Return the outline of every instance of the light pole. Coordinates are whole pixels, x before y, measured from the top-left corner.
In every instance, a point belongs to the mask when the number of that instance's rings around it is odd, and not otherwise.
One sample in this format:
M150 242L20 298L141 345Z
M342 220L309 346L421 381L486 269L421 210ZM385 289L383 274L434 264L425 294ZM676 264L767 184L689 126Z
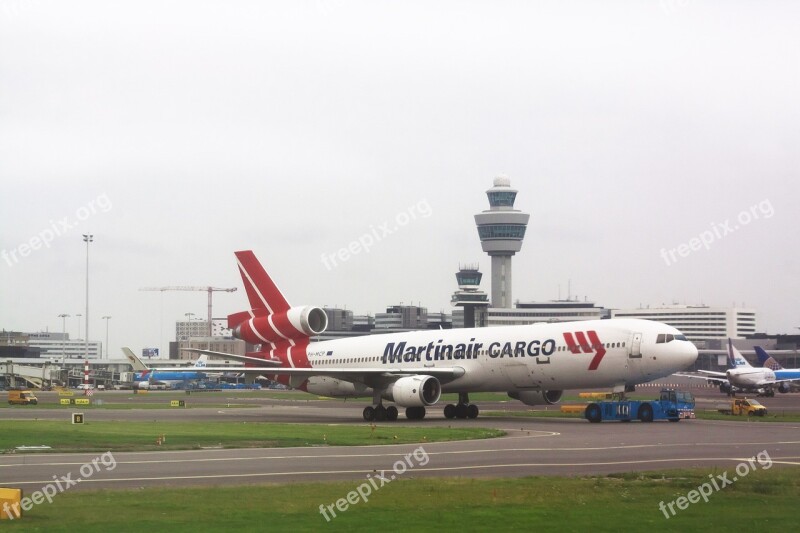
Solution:
M108 335L109 319L113 318L110 316L103 316L102 319L106 320L106 351L105 358L108 359L108 347L109 337Z
M64 363L65 357L66 335L65 330L66 318L71 316L68 314L61 314L57 316L62 319L62 364Z
M89 245L93 240L93 234L83 234L83 240L86 244L86 303L85 326L86 331L85 342L85 358L88 359L88 348L89 326Z

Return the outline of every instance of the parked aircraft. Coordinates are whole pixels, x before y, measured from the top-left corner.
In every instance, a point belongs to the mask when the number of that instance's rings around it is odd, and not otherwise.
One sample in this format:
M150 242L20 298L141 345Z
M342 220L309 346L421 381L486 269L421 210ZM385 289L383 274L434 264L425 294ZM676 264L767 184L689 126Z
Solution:
M709 382L718 384L721 391L733 396L738 392L748 392L766 396L774 396L776 386L780 392L789 392L790 382L800 380L800 370L796 369L786 370L774 370L768 367L775 365L779 366L776 361L768 356L759 346L755 350L763 367L753 367L749 363L733 345L731 339L728 339L728 371L722 372L703 370L697 370L705 376L685 374L678 375L695 379L703 379Z
M208 362L208 356L202 353L190 368L177 368L153 369L148 367L128 348L123 348L126 357L131 363L135 372L134 377L133 384L135 388L145 389L149 388L153 385L164 385L169 387L190 382L206 379L209 375L204 371Z

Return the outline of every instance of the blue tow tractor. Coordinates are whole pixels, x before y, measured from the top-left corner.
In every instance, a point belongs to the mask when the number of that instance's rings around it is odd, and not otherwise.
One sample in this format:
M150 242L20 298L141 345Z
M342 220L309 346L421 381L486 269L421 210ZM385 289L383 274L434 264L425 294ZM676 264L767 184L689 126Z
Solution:
M668 420L675 423L685 418L695 418L695 401L693 395L689 392L664 389L660 391L660 398L656 400L630 400L624 399L595 402L588 405L584 412L585 418L593 423L611 420L626 422L637 419L643 422L651 422L655 420Z

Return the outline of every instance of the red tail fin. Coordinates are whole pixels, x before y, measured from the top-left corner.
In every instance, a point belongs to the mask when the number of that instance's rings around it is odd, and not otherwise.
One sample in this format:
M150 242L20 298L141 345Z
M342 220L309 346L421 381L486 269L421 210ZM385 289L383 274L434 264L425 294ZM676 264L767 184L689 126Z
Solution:
M259 262L251 250L235 252L243 282L252 310L265 309L271 314L285 312L290 309L290 305Z

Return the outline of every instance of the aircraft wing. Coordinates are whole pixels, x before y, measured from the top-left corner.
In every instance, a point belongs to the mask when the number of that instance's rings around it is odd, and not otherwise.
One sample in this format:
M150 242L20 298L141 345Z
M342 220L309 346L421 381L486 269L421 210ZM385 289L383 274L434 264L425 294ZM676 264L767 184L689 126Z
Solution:
M787 382L791 382L800 381L800 378L789 378L785 379L775 380L761 382L760 385L770 385L782 383Z
M450 382L464 375L466 371L460 367L379 368L306 368L242 367L237 368L225 367L204 367L201 372L230 372L234 373L299 376L305 377L324 376L372 386L390 383L401 377L411 375L426 375L433 376L444 382ZM168 369L173 372L190 371L197 371L197 369L174 369ZM155 372L160 369L150 369Z
M711 381L721 383L725 383L729 382L728 378L723 373L721 375L726 377L708 376L703 376L688 374L676 373L675 376L685 377L695 379L701 379L705 381ZM717 373L715 374L719 374L721 373Z
M278 366L282 364L279 359L275 359L271 360L252 357L221 352L198 349L187 348L182 350L190 352L207 355L211 357L216 357L226 359L230 359L239 361L256 363L264 365L274 365Z
M698 370L699 373L707 374L712 376L723 377L727 377L727 374L723 372L712 371L704 370Z

